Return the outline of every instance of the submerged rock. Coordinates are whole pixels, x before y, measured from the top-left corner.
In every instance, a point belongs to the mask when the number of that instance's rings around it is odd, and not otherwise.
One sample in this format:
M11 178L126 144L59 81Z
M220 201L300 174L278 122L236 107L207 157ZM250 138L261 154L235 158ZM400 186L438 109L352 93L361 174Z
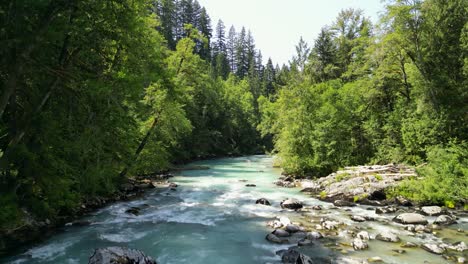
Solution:
M295 233L300 231L304 231L302 230L304 229L296 225L290 225L292 224L288 225L287 225L285 229L287 232L291 233Z
M130 214L137 216L140 214L140 210L142 210L138 207L132 207L128 209L125 212L125 213Z
M289 198L281 202L281 204L280 204L282 208L290 209L295 210L300 209L304 206L303 205L299 200L293 198Z
M386 207L378 207L375 209L375 213L378 214L386 214L393 213L397 211L397 208L396 207L388 206Z
M269 206L271 205L269 201L268 200L264 198L261 198L257 200L256 203L256 204L260 204Z
M307 239L303 239L298 242L298 246L309 246L313 245L313 242L311 240Z
M256 185L254 184L248 184L244 186L248 187L256 187Z
M395 222L403 224L412 224L417 225L419 224L426 225L428 222L424 216L420 214L414 213L404 213L395 217L393 220Z
M89 260L89 264L108 264L112 263L127 264L156 264L156 261L149 257L145 255L142 251L120 247L109 247L107 248L103 248L95 250L95 251Z

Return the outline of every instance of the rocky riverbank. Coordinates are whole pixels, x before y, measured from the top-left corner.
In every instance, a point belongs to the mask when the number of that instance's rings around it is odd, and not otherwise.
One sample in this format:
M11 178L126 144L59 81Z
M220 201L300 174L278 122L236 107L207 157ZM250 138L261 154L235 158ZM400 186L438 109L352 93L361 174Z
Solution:
M22 226L9 230L0 230L0 256L13 253L13 251L17 251L31 243L43 240L58 231L65 225L88 225L89 223L81 221L74 221L77 219L109 204L120 201L127 201L139 198L144 194L146 190L157 188L172 187L167 180L173 175L169 173L159 173L157 174L141 176L132 179L128 179L122 184L116 192L108 196L98 196L83 200L81 204L76 208L72 214L63 216L56 219L52 219L38 220L33 217L26 211L24 212L25 216Z
M466 211L449 209L437 206L418 206L403 197L390 198L385 191L396 186L404 179L418 177L414 169L404 166L391 164L384 166L369 166L349 167L316 180L295 180L284 175L274 184L284 187L302 187L302 192L307 193L325 202L321 204L304 204L296 200L292 202L288 199L280 204L295 204L294 208L284 208L295 213L289 217L280 216L266 224L273 229L265 238L272 243L290 245L289 249L276 252L284 263L359 263L384 262L384 257L391 255L395 263L409 254L425 256L423 252L441 256L438 262L426 262L430 263L467 263L468 249L465 241L468 236L464 228L455 228L461 216L466 223L468 215ZM331 251L327 256L310 258L307 253L313 252L318 243ZM346 217L342 217L342 211L345 212Z

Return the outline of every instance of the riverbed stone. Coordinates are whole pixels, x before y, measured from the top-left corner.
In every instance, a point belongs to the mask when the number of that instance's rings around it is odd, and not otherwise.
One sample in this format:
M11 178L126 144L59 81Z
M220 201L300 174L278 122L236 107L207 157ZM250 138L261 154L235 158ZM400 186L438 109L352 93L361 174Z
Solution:
M341 223L336 221L332 221L326 220L328 221L323 221L321 224L321 226L325 229L330 230L334 230L338 229L338 228Z
M443 254L445 251L445 249L435 244L426 243L422 245L421 244L421 248L431 253L439 255Z
M454 244L449 246L448 248L452 250L458 251L459 252L463 252L468 250L468 248L465 242L461 241L461 242L454 243Z
M261 198L257 200L256 203L256 204L260 204L268 206L272 205L271 204L268 200L264 198Z
M400 238L395 234L387 230L385 230L377 235L376 238L378 240L387 242L391 242L395 243L400 241Z
M273 243L281 244L287 241L282 239L281 239L277 236L271 233L266 236L266 240L267 240Z
M289 198L281 202L281 204L280 204L282 208L296 210L301 209L303 206L302 202L301 202L298 200L293 198Z
M368 258L368 262L373 263L379 263L383 262L383 259L380 257L370 257L372 258Z
M313 232L308 232L307 235L307 239L312 240L320 239L323 238L323 234L317 231L311 231Z
M303 231L303 228L299 227L300 226L289 224L291 225L287 225L285 229L287 232L291 233L295 233L301 231Z
M418 247L418 245L414 243L410 242L405 242L399 246L403 247L401 248L413 248Z
M284 226L290 225L292 223L290 219L287 217L281 216L283 217L279 217L279 222Z
M290 235L290 233L285 230L281 229L277 229L275 230L271 233L278 237L289 237Z
M357 205L355 203L344 200L336 200L332 203L336 206L339 207L353 207Z
M350 219L356 222L365 222L366 220L366 218L362 216L357 215L353 215L349 218L352 218Z
M288 250L282 250L277 252L277 254L281 256L282 262L285 264L311 264L315 263L311 260L311 258L305 255L294 249L290 249Z
M443 209L441 207L437 206L425 206L421 208L421 213L428 216L438 216L443 214Z
M403 224L412 224L416 225L420 224L425 225L429 222L427 220L423 215L415 213L404 213L395 217L393 220L395 222Z
M369 244L360 238L355 238L352 243L352 246L354 250L364 250L369 248Z
M455 224L456 222L456 220L452 217L448 215L441 215L437 217L437 218L434 222L434 224L439 225L446 225L444 226Z
M156 261L150 257L145 255L142 251L121 247L110 247L106 248L96 249L93 254L89 260L88 264L107 264L111 263L134 264L156 264Z
M356 238L359 238L363 240L363 241L367 241L370 240L370 236L368 232L366 231L362 231L356 234Z

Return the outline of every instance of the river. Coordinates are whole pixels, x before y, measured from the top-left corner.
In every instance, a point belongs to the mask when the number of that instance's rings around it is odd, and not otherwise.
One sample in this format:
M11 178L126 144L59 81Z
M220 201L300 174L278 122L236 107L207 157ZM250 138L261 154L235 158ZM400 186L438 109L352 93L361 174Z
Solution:
M356 226L349 218L350 214L370 215L376 218L380 217L366 207L357 206L351 209L336 209L330 204L319 201L302 194L295 188L288 189L275 186L272 182L280 176L280 170L272 167L272 158L265 156L249 156L196 162L192 165L208 165L210 170L192 170L182 171L169 180L179 185L176 191L165 188L158 188L148 192L143 198L133 201L116 203L102 209L82 220L91 221L91 225L80 227L66 226L63 231L21 254L2 260L8 263L86 263L96 247L123 246L138 249L153 257L161 264L177 263L206 264L219 264L280 263L281 259L274 252L293 246L285 244L273 244L265 240L265 235L273 230L265 224L279 215L289 216L291 220L315 226L314 222L325 216L351 225ZM447 263L442 257L428 253L420 249L408 249L405 254L394 253L391 249L399 249L399 244L376 241L370 241L370 250L355 253L347 244L349 238L346 231L339 231L335 237L302 249L308 255L325 259L341 259L332 263L336 263L377 256L382 258L388 263ZM418 243L429 241L453 241L467 239L468 219L462 219L458 224L442 231L442 235L424 234L424 236L411 236L403 234L400 227L389 222L384 220L360 224L362 228L375 231L389 228L399 232L402 239ZM304 212L300 213L281 210L279 203L288 197L299 199L307 205L321 205L326 209L319 212ZM256 205L255 201L260 198L267 198L273 206ZM137 216L124 212L131 207L143 208ZM245 184L255 184L257 187L246 187ZM465 233L456 232L457 229L464 229Z

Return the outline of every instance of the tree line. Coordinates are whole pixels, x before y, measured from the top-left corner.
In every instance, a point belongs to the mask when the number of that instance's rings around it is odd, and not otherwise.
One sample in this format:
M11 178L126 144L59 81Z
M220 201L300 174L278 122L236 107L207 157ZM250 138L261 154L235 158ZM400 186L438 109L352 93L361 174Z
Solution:
M17 228L28 215L41 219L52 219L74 213L81 202L89 197L113 194L125 178L167 169L174 163L212 155L239 155L269 151L277 155L277 161L287 173L297 176L322 176L342 166L371 163L403 162L413 164L428 163L419 169L425 184L408 182L396 192L421 200L439 203L466 203L468 186L467 105L468 45L467 2L462 0L389 0L379 25L373 25L360 10L344 9L332 24L325 26L312 46L301 39L296 48L297 52L288 65L277 66L269 58L264 64L261 52L256 48L253 34L244 28L227 30L223 22L219 20L213 30L208 12L195 0L52 1L8 0L0 3L1 28L0 107L0 229Z

